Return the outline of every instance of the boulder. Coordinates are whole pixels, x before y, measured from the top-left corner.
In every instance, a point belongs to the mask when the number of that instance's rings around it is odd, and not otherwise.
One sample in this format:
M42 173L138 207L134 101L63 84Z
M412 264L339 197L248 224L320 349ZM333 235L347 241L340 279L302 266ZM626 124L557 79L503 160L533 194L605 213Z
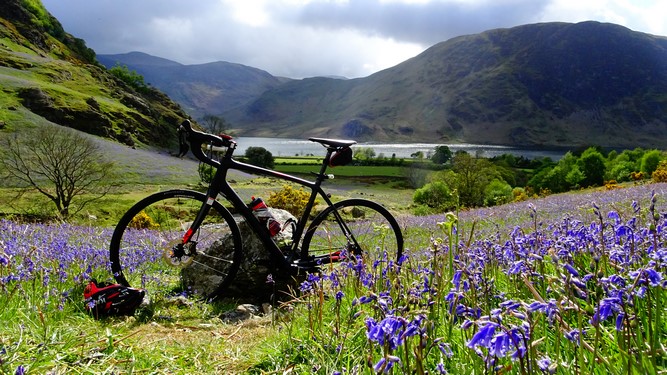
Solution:
M289 296L291 288L299 282L291 276L283 275L278 269L258 237L241 217L236 220L241 233L244 255L238 272L232 283L224 293L225 297L237 298L260 303ZM214 291L217 285L221 282L221 278L209 268L195 263L183 269L182 276L184 284L201 295L206 295ZM206 249L200 249L212 257L216 257L222 251L232 245L231 233L222 233L221 238L215 241ZM283 226L283 230L274 237L274 241L280 245L286 245L292 242L292 225ZM280 209L268 208L274 217L282 224L292 220L297 221L289 212Z

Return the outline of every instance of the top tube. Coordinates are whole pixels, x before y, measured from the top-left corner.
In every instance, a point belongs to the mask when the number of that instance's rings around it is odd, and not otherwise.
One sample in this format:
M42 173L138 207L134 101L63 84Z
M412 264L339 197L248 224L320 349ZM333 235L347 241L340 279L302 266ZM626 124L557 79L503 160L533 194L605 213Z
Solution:
M217 147L229 148L227 155L229 158L237 146L232 136L224 134L216 135L198 131L193 129L190 121L186 118L178 128L179 133L185 133L186 138L190 145L194 156L202 162L217 168L221 166L220 162L212 159L202 151L202 145L206 144L208 150L213 150ZM351 140L335 139L310 137L309 140L320 144L328 150L323 163L325 167L329 162L334 152L345 150L349 152L349 157L351 161L351 150L348 148L358 142Z

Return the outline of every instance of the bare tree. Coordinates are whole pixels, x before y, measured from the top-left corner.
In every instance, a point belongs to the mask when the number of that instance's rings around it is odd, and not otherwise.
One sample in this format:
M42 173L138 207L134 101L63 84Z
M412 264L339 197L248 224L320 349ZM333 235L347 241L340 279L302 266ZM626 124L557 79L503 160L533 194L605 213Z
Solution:
M43 126L37 129L8 136L3 141L3 150L0 156L0 170L10 181L28 189L36 190L50 199L55 205L62 218L67 218L70 214L78 212L88 203L104 196L109 191L111 174L113 173L113 163L104 161L104 155L94 141L89 137L70 129L56 126ZM71 206L76 197L76 207Z
M228 126L224 118L209 114L207 114L202 117L201 122L206 131L214 134L218 134L223 133L227 130Z

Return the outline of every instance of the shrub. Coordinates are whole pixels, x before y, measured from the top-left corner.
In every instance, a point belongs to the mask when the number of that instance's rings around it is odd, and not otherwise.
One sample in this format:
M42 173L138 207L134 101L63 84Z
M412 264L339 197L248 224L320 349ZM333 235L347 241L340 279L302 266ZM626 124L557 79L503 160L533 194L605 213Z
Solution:
M526 190L526 189L519 187L515 187L512 191L513 201L517 202L524 201L529 199L529 196Z
M271 152L262 147L250 147L246 149L245 156L248 162L249 163L260 167L269 168L274 168L274 161L273 156Z
M116 64L116 65L109 69L109 72L125 83L139 92L144 93L150 91L149 88L144 81L144 77L135 71L130 69L125 65Z
M640 169L645 175L649 176L657 169L662 158L662 152L658 150L649 150L642 156Z
M434 181L423 186L423 187L416 190L413 196L413 201L418 204L427 206L433 208L438 208L445 209L453 206L454 198L448 186L444 182L438 181Z
M159 224L154 221L149 215L142 211L137 215L133 218L129 225L130 228L139 229L155 229L159 228Z
M492 206L507 203L511 201L513 197L513 191L511 186L507 182L497 179L493 179L487 186L484 191L484 204L487 206Z
M211 166L204 163L200 163L198 167L198 171L201 182L205 184L209 184L212 180L215 172L215 168Z
M286 210L296 217L300 217L308 202L310 194L301 188L295 189L289 185L284 185L280 191L270 193L267 203L270 207L272 207Z
M657 167L653 172L651 176L652 176L652 180L655 182L667 182L667 161L663 160L664 161L660 161Z
M434 209L425 205L418 205L413 208L413 214L416 216L427 216L432 215L436 213Z

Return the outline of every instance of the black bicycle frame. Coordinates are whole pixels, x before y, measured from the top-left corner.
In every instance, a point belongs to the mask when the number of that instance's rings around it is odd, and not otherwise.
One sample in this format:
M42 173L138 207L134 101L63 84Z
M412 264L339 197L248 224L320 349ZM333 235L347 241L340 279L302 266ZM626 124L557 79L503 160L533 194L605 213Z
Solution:
M272 239L266 227L256 218L251 209L235 191L227 180L227 174L229 170L236 170L256 175L270 176L289 181L300 185L309 188L311 192L308 203L301 217L296 226L290 250L297 252L300 240L303 234L314 203L318 195L322 197L329 207L333 205L329 196L321 187L322 182L330 177L325 172L334 149L326 147L327 153L323 161L322 166L314 181L309 181L295 176L237 161L232 156L237 144L233 143L227 148L222 160L218 162L209 158L205 163L215 167L216 171L207 191L207 199L183 239L183 243L186 243L201 224L219 195L223 195L243 217L260 239L262 243L278 266L287 270L298 266L298 264L290 263L276 243ZM351 233L335 209L334 214L342 229L347 235ZM299 257L304 258L306 249Z

